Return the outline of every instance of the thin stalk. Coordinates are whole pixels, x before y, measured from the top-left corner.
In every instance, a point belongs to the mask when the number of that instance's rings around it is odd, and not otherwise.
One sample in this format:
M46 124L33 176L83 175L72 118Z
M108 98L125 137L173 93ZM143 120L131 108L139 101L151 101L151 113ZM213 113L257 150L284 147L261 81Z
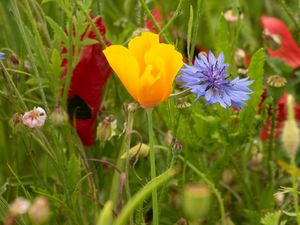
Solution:
M191 163L183 157L179 155L178 158L183 162L192 170L212 189L212 191L215 195L219 204L221 217L221 223L222 225L226 225L225 214L225 210L223 200L220 193L212 182L207 178L205 174L200 171Z
M267 159L268 167L268 173L270 185L273 185L273 174L271 166L272 160L273 144L274 140L275 124L276 120L277 108L276 100L274 98L273 100L272 108L271 123L271 127L269 139L268 152L268 161Z
M73 69L73 15L72 14L69 18L68 25L68 61L67 76L65 77L65 81L63 95L63 104L67 104L67 98L70 86ZM75 50L74 50L75 53L77 51Z
M31 7L28 1L29 0L23 0L29 20L31 24L35 38L37 39L37 42L39 46L39 53L43 60L42 60L44 68L47 68L48 66L47 61L48 63L48 57L43 44L42 39L37 27L36 21L31 10Z
M142 6L149 18L151 20L155 27L158 31L160 34L162 30L157 22L153 16L150 10L145 2L145 0L139 0ZM169 39L167 37L163 32L162 35L163 37L167 43L170 43Z
M180 0L180 2L179 2L177 7L174 13L173 14L172 18L168 20L167 24L163 27L159 33L159 34L163 34L170 25L177 17L178 16L179 16L182 6L182 4L184 0Z
M77 5L79 8L85 15L90 25L94 31L98 40L99 40L103 48L107 46L102 36L94 22L88 13L78 1L76 1Z
M197 7L196 18L194 23L193 34L191 46L191 54L192 58L194 56L195 48L197 40L198 33L199 27L199 23L201 19L200 16L201 16L201 12L202 0L197 0Z
M152 113L153 109L151 107L150 109L146 109L146 111L148 119L148 126L149 138L150 156L151 177L152 181L156 176L156 169L155 160L154 141L153 125L152 118ZM157 190L157 189L153 189L152 192L152 202L153 220L153 225L159 225L158 205Z
M26 34L23 22L22 21L21 16L16 3L16 0L11 0L13 11L14 14L16 19L17 24L21 33L21 35L24 41L26 49L29 54L29 58L31 62L33 70L35 73L37 77L38 83L39 88L40 86L40 91L42 99L43 102L47 112L48 111L49 111L48 103L47 102L45 93L43 88L42 87L42 81L39 72L35 63L35 59L32 51L30 43L26 35Z
M295 209L296 216L297 222L298 225L300 225L300 219L299 206L298 199L297 180L296 169L297 169L295 161L295 157L294 155L291 159L292 167L293 170L292 175L293 194Z
M17 97L19 100L22 106L23 110L26 110L27 112L28 109L22 96L17 88L14 83L12 79L12 77L8 72L5 67L3 63L0 61L1 68L3 71L4 76L5 78L9 83L15 93L16 93Z
M113 224L116 225L125 225L129 217L133 212L150 194L151 193L174 176L175 176L177 172L178 172L176 168L170 168L172 169L168 169L168 170L152 180L147 184L138 192L134 195L130 201L126 204L121 212L117 218L115 223Z
M117 159L117 163L116 163L118 168L123 171L126 164L124 166L124 160L121 159L121 155L125 152L127 152L130 147L131 140L131 136L134 119L134 110L128 110L125 133L122 142L119 154ZM118 184L120 183L120 174L116 171L115 171L113 176L111 188L110 198L113 202L113 208L117 207L118 198L120 203L121 201L122 196L120 196L120 188ZM126 178L125 182L128 182L128 170L125 171L127 171ZM130 195L128 196L129 191L125 193L127 193L127 198L130 199ZM129 185L130 184L125 184L127 189Z
M280 4L289 17L293 22L296 26L299 31L300 29L300 25L296 19L296 18L293 14L289 7L286 4L284 0L278 0Z

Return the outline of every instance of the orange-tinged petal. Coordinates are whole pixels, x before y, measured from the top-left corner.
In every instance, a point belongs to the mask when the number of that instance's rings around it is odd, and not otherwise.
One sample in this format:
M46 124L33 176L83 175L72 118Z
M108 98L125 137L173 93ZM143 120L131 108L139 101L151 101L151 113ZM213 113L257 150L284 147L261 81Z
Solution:
M145 55L145 62L148 66L148 64L153 64L153 62L158 58L156 57L160 57L164 63L164 67L166 72L166 82L165 93L163 99L164 100L169 97L170 94L172 89L172 85L176 75L183 64L182 57L180 53L176 51L173 45L159 43L159 44L154 45Z
M146 67L145 61L144 58L146 52L154 45L158 43L159 43L159 35L149 32L145 32L141 34L143 35L134 38L129 42L128 47L129 49L135 56L138 61L140 70L140 75L142 75Z
M123 84L132 97L137 100L138 89L139 81L139 67L137 59L134 56L128 49L120 45L114 45L107 47L103 52L107 60L114 71L120 79Z
M153 107L161 102L163 98L164 97L166 84L165 73L163 66L163 62L162 60L158 58L155 63L155 65L148 65L145 70L140 80L139 90L138 95L138 101L141 105L142 107L147 108Z

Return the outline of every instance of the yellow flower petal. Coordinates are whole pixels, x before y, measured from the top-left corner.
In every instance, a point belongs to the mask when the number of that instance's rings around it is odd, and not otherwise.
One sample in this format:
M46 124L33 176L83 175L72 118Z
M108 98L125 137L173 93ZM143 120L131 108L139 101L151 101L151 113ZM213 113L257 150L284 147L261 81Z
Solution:
M161 59L157 58L155 65L148 65L145 70L140 80L138 96L138 102L140 103L142 107L147 108L153 107L161 102L163 98L164 97L166 84L165 73L163 66L163 62Z
M144 60L144 56L147 51L154 45L159 43L159 35L149 32L145 32L140 36L138 36L134 38L129 42L128 47L129 49L132 53L137 58L139 65L140 71L140 75L142 75L146 67L145 61Z
M139 82L139 67L137 59L134 56L128 49L120 45L113 45L108 47L103 51L103 52L106 58L110 65L121 81L127 90L131 95L134 99L137 99L138 90Z
M170 94L172 89L172 85L176 75L183 64L182 57L180 53L176 51L173 45L158 43L160 44L153 45L151 49L145 54L145 61L146 65L151 64L158 58L156 57L160 57L164 63L164 67L166 72L166 80L165 93L163 97L163 101L164 100L168 98Z

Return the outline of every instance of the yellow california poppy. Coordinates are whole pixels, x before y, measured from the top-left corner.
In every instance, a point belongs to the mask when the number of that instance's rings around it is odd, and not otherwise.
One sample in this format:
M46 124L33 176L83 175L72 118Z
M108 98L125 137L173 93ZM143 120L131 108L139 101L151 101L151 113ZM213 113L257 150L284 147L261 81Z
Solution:
M139 36L132 39L129 43L127 48L121 45L112 45L106 48L103 52L110 65L132 97L144 108L151 108L168 98L171 92L174 79L179 70L183 66L182 56L179 52L175 50L174 46L169 44L159 43L159 35L149 32L144 32Z

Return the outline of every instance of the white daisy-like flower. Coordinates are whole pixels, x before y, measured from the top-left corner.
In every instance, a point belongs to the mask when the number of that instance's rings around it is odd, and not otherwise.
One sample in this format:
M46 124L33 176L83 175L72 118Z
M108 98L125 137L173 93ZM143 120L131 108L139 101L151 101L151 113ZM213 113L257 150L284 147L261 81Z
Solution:
M47 115L44 109L40 107L34 107L34 109L28 112L25 112L22 119L23 120L23 124L30 128L35 128L42 127L44 124L47 117Z

